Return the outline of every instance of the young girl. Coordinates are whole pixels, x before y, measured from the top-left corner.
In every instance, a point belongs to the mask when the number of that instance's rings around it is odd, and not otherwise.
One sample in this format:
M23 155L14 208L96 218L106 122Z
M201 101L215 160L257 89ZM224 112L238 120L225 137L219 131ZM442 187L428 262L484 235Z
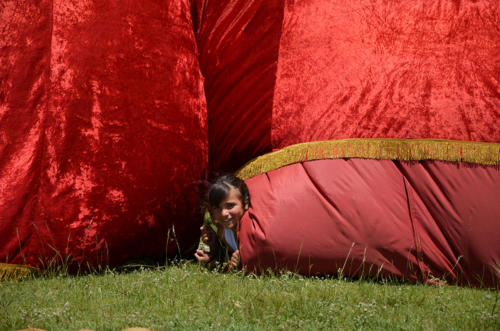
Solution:
M250 200L248 188L244 181L232 175L225 175L217 179L215 183L211 185L208 194L208 208L212 221L216 227L216 231L211 228L208 224L204 224L201 228L201 240L210 247L210 254L198 248L195 254L195 258L200 262L212 262L216 259L217 243L217 237L220 239L227 250L230 264L233 268L238 267L240 263L240 258L237 239L237 231L239 222L241 218L250 205Z

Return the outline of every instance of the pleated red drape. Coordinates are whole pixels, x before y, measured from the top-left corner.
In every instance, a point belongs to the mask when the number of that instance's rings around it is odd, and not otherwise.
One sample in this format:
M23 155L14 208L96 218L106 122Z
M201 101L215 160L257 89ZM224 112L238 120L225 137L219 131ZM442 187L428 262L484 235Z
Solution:
M186 0L162 2L140 1L34 1L5 0L0 6L0 261L41 266L65 260L92 265L122 263L127 257L143 255L163 256L167 250L167 239L170 231L169 253L178 252L178 243L183 251L196 242L198 234L194 218L198 199L196 181L203 177L207 164L207 130L206 107L191 14L191 2Z
M283 15L283 1L254 0L218 1L195 0L198 15L197 40L200 53L200 64L205 80L205 90L209 111L208 115L210 167L213 171L234 171L248 160L271 150L271 123L273 99Z

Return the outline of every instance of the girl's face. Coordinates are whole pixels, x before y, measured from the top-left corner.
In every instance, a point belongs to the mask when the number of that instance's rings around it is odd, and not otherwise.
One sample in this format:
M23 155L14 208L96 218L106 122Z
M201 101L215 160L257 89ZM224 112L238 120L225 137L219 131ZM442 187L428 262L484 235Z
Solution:
M226 196L221 202L218 207L213 209L214 219L225 228L231 229L235 232L239 221L245 212L248 208L248 204L243 204L239 190L233 187L231 187L230 191Z

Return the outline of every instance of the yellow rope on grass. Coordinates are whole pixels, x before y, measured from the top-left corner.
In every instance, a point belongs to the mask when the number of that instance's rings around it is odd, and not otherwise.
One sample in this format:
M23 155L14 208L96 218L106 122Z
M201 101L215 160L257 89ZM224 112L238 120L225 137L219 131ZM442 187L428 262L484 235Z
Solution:
M14 264L0 263L0 281L7 280L14 280L12 279L18 280L30 274L38 271L38 269L30 266Z

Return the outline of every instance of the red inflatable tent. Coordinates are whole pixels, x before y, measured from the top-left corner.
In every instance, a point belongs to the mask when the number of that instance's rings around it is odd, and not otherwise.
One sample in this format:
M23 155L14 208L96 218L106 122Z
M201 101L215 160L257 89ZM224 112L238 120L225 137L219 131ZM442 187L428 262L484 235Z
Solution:
M412 279L444 276L473 284L478 272L491 273L491 262L498 264L499 244L494 239L500 226L494 200L498 179L500 128L500 36L497 31L500 8L495 0L462 1L302 0L177 0L159 4L146 1L81 1L77 6L60 1L4 1L0 6L0 232L0 261L42 266L60 255L78 262L121 264L126 258L139 255L161 255L191 248L198 237L196 216L197 194L194 183L205 177L206 171L235 170L253 158L279 149L278 153L250 164L239 173L248 179L255 201L252 213L263 224L274 219L268 203L257 205L258 196L269 196L263 177L288 176L291 183L302 166L305 192L340 226L349 220L358 232L344 232L331 259L336 269L340 255L365 248L374 267L386 261L381 271ZM243 252L253 234L242 227L242 257L251 265L258 254L285 249L279 241L262 242ZM362 226L365 216L389 232L388 219L398 222L388 237L401 236L407 241L372 241ZM289 260L297 251L283 251L278 266L289 266ZM278 203L287 211L296 198L292 196ZM325 186L321 194L307 187L311 181ZM327 199L334 205L342 203L336 213L323 203ZM405 253L412 268L400 269ZM175 227L175 240L165 241ZM391 197L382 201L380 191ZM490 210L486 217L477 210ZM482 249L476 240L488 243ZM383 213L392 216L381 222ZM344 175L340 180L332 171Z
M250 185L254 207L242 224L240 237L242 261L252 270L285 268L307 274L336 273L342 266L345 274L356 276L379 273L415 280L427 280L437 277L464 284L493 286L498 284L500 253L499 173L500 143L500 35L496 32L500 9L494 0L470 1L331 1L327 0L291 1L198 1L200 22L197 31L201 67L206 79L211 167L232 170L249 158L275 150L280 151L254 160L238 172Z

